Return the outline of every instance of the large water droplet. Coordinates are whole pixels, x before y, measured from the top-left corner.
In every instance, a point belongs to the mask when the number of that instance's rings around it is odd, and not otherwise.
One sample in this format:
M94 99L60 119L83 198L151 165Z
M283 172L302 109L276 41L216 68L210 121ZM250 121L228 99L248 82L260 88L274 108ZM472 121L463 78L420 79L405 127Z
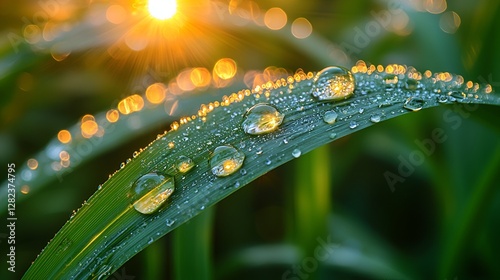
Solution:
M173 178L155 173L149 173L139 178L133 185L131 190L132 204L137 211L143 214L150 214L156 211L162 205L163 205L168 198L173 192L175 188Z
M282 122L284 118L284 114L280 113L275 107L269 104L259 103L250 108L244 115L244 120L242 124L243 130L247 133L252 135L256 135L268 133L274 131Z
M342 100L348 98L353 94L355 87L355 81L353 76L350 71L342 67L332 66L324 69L317 73L314 79L311 91L313 96L320 100L327 100L331 101Z
M422 109L425 102L422 98L417 98L409 97L405 102L403 107L409 110L414 111L418 111Z
M211 169L213 174L219 177L223 177L228 176L232 174L240 168L243 164L245 157L244 153L240 152L235 148L231 146L227 145L228 146L220 146L215 149L210 159L210 163Z
M186 156L181 155L178 159L176 163L176 168L179 172L184 173L185 173L192 169L194 166L195 165L192 159Z
M329 124L334 124L338 116L338 114L334 111L328 111L324 113L323 119L324 121Z

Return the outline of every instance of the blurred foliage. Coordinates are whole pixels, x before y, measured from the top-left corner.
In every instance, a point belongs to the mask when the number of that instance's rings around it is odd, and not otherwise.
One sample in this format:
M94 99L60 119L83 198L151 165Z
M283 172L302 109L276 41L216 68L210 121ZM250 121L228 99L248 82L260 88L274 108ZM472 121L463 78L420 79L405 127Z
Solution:
M173 242L172 235L165 237L127 263L120 271L140 279L153 275L170 278L192 269L190 260L201 251L207 256L214 277L224 279L276 279L314 254L317 238L337 244L332 250L345 264L324 264L314 271L314 278L375 279L401 271L407 278L466 279L500 279L500 270L498 266L500 195L498 187L499 145L500 130L495 121L497 108L482 106L466 115L450 114L450 106L397 118L339 140L328 146L331 161L326 166L331 178L316 181L312 190L326 194L327 215L316 201L299 204L300 197L307 188L307 172L301 175L301 167L322 165L322 157L313 153L266 175L218 204L213 217L212 241L203 248L202 242L192 242L198 247L191 247L181 239ZM133 8L131 1L40 1L24 0L0 2L0 161L4 166L10 161L21 167L62 130L78 122L83 115L99 113L117 105L123 98L133 93L143 93L152 82L168 83L187 67L205 67L210 70L219 58L231 58L237 62L240 81L249 70L262 70L269 66L284 68L291 72L299 68L313 72L333 63L349 66L361 59L376 64L400 63L413 66L419 70L446 71L463 75L466 80L490 83L496 91L500 91L499 27L500 3L495 0L467 1L410 0L398 1L255 1L263 11L280 6L288 15L288 26L276 32L250 23L237 25L237 19L226 15L223 19L190 18L185 38L166 47L136 52L128 51L122 60L113 60L106 54L123 27L95 28L85 22L88 9L115 4ZM1 279L17 279L69 217L123 161L170 126L169 120L137 133L132 132L126 143L115 146L66 175L17 205L17 273L13 275L5 270L0 271ZM47 48L19 41L26 33L26 27L39 19L40 12L50 13L59 8L55 22L68 22L61 53L72 50L68 57L60 61L54 59ZM420 149L416 142L431 138L434 128L442 128L448 137L392 191L383 175L385 171L397 172L402 160ZM290 35L290 24L298 17L306 17L313 26L313 35L301 40ZM460 25L454 34L445 33L440 25L449 15L452 10L459 16ZM228 2L180 1L196 13L196 6L227 7ZM190 100L195 106L200 103L196 96L204 93L197 89ZM172 246L179 246L189 252L184 255L172 250ZM384 11L390 25L385 28L380 25ZM396 14L390 12L391 4L403 8ZM305 213L326 215L308 220ZM248 0L230 2L246 8ZM220 88L220 94L230 94L234 89ZM196 113L179 108L179 115ZM40 3L56 3L56 6L40 6ZM180 55L173 51L178 48L185 50ZM161 257L161 265L153 263Z

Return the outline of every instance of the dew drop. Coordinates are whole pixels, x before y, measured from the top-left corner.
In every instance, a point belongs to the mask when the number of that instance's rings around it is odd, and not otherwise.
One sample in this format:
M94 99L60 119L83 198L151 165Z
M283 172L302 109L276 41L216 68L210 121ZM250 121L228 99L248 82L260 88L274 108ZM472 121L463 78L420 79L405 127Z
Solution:
M345 68L336 66L332 66L324 69L317 73L314 79L311 91L313 96L320 100L325 100L334 101L341 100L349 98L353 94L355 87L355 81L353 76L350 71Z
M425 102L422 98L417 98L409 97L405 102L403 107L406 109L413 111L418 111L422 109Z
M95 279L99 280L107 278L110 274L111 269L112 271L112 266L108 265L104 265L99 268L99 269L96 273L97 277Z
M331 132L329 136L330 138L331 139L335 139L337 135L337 134L333 132L332 133Z
M235 148L226 144L225 146L220 146L215 149L210 159L210 164L211 170L213 174L219 177L223 177L228 176L232 174L240 168L243 164L245 157L244 153L240 152Z
M379 114L373 114L375 115L371 115L370 120L371 122L376 123L380 122L381 120L381 115Z
M324 121L329 124L333 124L335 123L338 116L338 114L334 111L328 111L324 113L323 119Z
M350 128L353 129L357 127L358 127L358 123L355 121L351 121L349 125Z
M62 253L68 249L73 243L70 239L66 238L64 238L60 243L57 248L55 254L56 255L58 255Z
M407 90L411 90L412 91L416 90L419 86L419 81L414 79L408 79L405 83L404 85Z
M454 98L455 100L452 101L461 100L465 98L466 98L466 94L461 91L452 91L448 93L449 96Z
M397 75L391 74L387 74L389 75L384 76L383 80L386 86L387 91L388 90L392 90L395 87L399 80Z
M301 155L301 151L298 149L294 149L292 152L292 156L295 158L299 158Z
M275 107L269 104L259 103L250 108L244 115L244 120L242 124L243 129L247 134L256 135L269 133L275 130L282 122L284 118L284 114L280 113Z
M246 169L241 169L240 172L241 175L246 175L247 173Z
M437 99L439 103L447 103L448 101L448 97L444 95L439 95Z
M188 172L190 170L195 166L194 161L190 158L186 156L181 155L178 159L176 163L176 168L179 172L184 173Z
M144 175L135 181L131 190L131 196L132 198L131 203L137 211L143 214L150 214L158 210L161 205L163 205L168 198L173 192L175 188L173 179L174 178L155 173L149 173Z
M166 221L165 221L167 226L169 227L173 225L175 222L175 220L173 219L166 219Z

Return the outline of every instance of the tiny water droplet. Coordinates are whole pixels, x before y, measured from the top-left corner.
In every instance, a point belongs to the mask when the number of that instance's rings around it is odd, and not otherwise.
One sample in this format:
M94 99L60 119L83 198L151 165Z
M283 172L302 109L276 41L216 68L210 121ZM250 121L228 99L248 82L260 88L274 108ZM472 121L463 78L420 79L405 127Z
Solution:
M266 165L270 165L272 162L270 158L267 158L265 162Z
M125 163L123 161L120 165L120 169L123 169L125 167Z
M73 243L70 239L66 238L64 238L60 243L57 248L55 254L56 255L58 255L62 253L68 249Z
M364 112L364 108L359 108L358 112L360 113L358 114L362 114Z
M195 165L192 159L186 156L182 155L180 155L176 163L176 168L179 172L184 173L185 173L192 169L194 166Z
M224 146L220 146L215 149L210 159L211 170L213 174L219 177L223 177L228 176L232 174L240 168L243 164L245 157L244 153L241 152L231 146L228 145Z
M395 87L399 80L398 76L393 74L389 74L384 76L383 80L386 85L386 89L391 89Z
M345 68L341 67L333 66L332 67L328 67L318 72L314 78L312 87L311 91L313 96L319 100L325 100L334 101L341 100L349 98L353 94L355 87L355 81L353 76L351 72Z
M324 121L329 124L334 124L338 116L338 114L334 111L328 111L324 113L323 119Z
M283 143L286 144L288 144L288 140L287 139L283 139Z
M241 175L246 175L247 173L246 169L241 169L240 172Z
M139 154L139 152L135 151L133 153L133 158L136 158Z
M173 219L166 219L166 224L168 227L172 226L175 222L175 220Z
M405 102L403 107L406 109L413 111L418 111L422 109L425 102L422 98L417 98L409 97Z
M261 103L255 105L248 110L243 117L244 119L242 126L244 131L249 134L254 135L269 133L275 130L282 122L284 118L284 114L280 113L275 107L269 104Z
M381 115L379 114L375 114L370 117L370 121L374 123L377 123L381 121Z
M351 121L349 125L350 128L353 129L357 127L358 125L359 124L355 121Z
M104 265L99 268L99 269L96 273L97 277L95 279L99 280L104 279L108 276L110 275L110 271L112 270L112 266L108 265Z
M438 102L441 103L447 103L448 101L448 97L444 95L440 95L439 97L438 95Z
M131 191L131 203L137 211L143 214L150 214L158 210L161 205L163 205L168 198L173 192L175 188L174 183L174 178L155 173L148 173L136 180L133 185Z
M336 138L337 134L333 132L331 133L330 133L329 137L332 139Z
M152 237L150 237L148 241L148 244L154 243L152 242L154 241Z
M298 149L294 149L292 152L292 156L296 158L300 157L301 155L301 151Z

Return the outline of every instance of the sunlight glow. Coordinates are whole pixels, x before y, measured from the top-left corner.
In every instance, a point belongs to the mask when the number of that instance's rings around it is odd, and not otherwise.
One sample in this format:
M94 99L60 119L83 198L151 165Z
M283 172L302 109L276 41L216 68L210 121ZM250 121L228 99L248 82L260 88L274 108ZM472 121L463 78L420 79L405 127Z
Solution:
M177 10L177 5L176 0L149 0L148 3L148 9L150 14L155 18L161 20L163 20L171 18L176 14Z

